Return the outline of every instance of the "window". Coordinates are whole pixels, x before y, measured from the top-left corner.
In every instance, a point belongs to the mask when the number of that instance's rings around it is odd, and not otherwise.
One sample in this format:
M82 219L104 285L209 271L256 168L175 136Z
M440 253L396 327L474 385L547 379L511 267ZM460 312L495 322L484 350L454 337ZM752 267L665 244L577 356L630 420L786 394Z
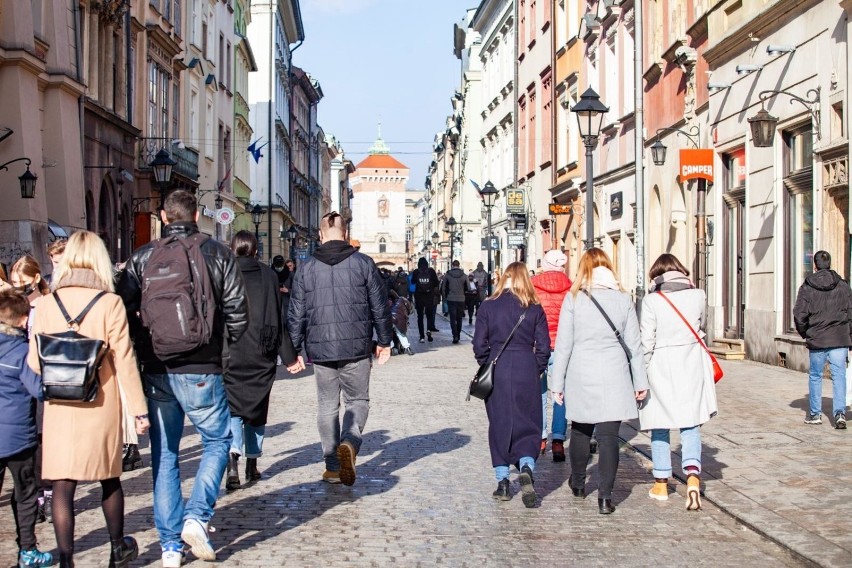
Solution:
M198 144L204 147L205 155L206 156L212 159L213 155L214 142L213 119L213 102L212 97L208 95L206 107L205 124L205 139Z
M220 82L224 84L225 64L225 44L224 35L220 32L219 42L218 59L216 63L220 70L219 74L220 78Z
M407 242L410 242L412 239L413 234L412 229L411 230L410 228L406 230L406 237L405 237Z
M809 126L783 133L785 175L784 180L785 192L785 275L788 288L785 292L785 332L794 330L792 313L797 292L805 277L813 271L814 236L813 219L814 215L813 198L812 133Z
M231 43L227 41L226 48L226 61L224 66L225 72L225 80L226 88L230 90L232 85L231 86L232 68Z
M180 129L180 88L178 80L175 80L173 84L173 90L172 135L173 139L179 137Z
M411 217L410 215L406 215L406 218L405 223L408 225L412 224L411 223Z
M148 91L148 136L165 138L169 136L169 118L170 100L172 95L170 85L171 75L157 63L149 60Z
M182 19L181 18L181 0L174 0L174 4L172 16L172 21L176 30L178 35L180 35L182 31L181 24Z
M783 138L785 147L785 174L796 172L812 167L813 143L812 131L811 132L810 127L803 129L783 134Z
M199 99L197 91L193 90L191 94L190 105L189 133L190 145L198 148L199 140L198 124L199 116Z
M203 20L201 24L201 50L204 58L209 59L208 54L208 42L209 32L207 20Z
M202 20L199 11L199 4L201 0L191 0L191 20L192 24L191 37L191 42L195 45L200 47L203 42L203 38L205 34L202 31Z
M379 253L386 253L387 251L386 240L382 236L379 241Z
M723 156L724 171L725 179L725 188L726 192L730 192L745 185L746 170L745 163L745 153L744 149L739 149Z

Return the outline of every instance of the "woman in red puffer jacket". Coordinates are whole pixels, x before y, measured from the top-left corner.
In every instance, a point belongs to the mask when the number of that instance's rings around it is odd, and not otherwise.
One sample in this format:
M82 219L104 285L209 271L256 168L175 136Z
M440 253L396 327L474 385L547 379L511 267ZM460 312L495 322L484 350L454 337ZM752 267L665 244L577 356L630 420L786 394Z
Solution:
M542 273L531 279L545 313L552 346L555 344L560 313L564 298L572 286L572 282L565 273L567 258L565 254L558 250L551 250L546 253L542 262ZM554 404L551 428L553 460L557 462L565 462L564 442L566 437L567 425L564 405ZM542 376L542 401L543 415L541 453L546 453L547 433L546 419L547 413L547 373L551 372L553 361L552 353L546 372Z

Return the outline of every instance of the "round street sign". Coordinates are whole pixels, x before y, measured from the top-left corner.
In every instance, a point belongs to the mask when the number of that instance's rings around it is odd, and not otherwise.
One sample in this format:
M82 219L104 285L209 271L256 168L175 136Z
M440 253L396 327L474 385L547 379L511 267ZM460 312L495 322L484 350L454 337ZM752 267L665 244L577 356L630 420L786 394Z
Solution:
M227 207L222 208L217 210L215 215L217 223L224 225L229 225L234 220L235 216L233 210Z
M431 257L433 260L437 259L439 255L439 251L437 250L432 250L431 253Z

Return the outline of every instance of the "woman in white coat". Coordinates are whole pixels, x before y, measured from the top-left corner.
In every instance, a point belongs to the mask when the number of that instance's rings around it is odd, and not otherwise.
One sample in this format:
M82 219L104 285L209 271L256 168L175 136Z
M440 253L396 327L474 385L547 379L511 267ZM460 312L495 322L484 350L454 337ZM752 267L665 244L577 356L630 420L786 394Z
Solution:
M654 485L648 495L654 500L668 500L668 479L671 475L670 429L679 429L681 438L682 469L687 478L687 510L697 510L701 508L700 497L701 450L700 427L717 413L717 407L712 364L703 346L694 335L693 330L700 334L705 320L706 297L704 291L696 288L689 279L689 272L673 254L663 254L654 263L649 272L651 282L650 293L644 298L641 314L641 336L651 394L639 413L641 430L651 430ZM678 312L689 322L689 328Z
M602 249L591 248L582 256L571 292L565 296L560 313L554 356L553 372L548 378L554 404L566 404L566 416L571 422L569 453L572 471L569 483L575 497L585 498L586 471L590 454L590 442L593 431L598 440L599 472L598 504L601 515L616 511L611 498L619 462L618 432L622 421L637 418L637 402L645 399L648 386L640 345L639 322L630 296L623 292L614 275L611 261ZM616 327L617 333L609 324L608 319Z

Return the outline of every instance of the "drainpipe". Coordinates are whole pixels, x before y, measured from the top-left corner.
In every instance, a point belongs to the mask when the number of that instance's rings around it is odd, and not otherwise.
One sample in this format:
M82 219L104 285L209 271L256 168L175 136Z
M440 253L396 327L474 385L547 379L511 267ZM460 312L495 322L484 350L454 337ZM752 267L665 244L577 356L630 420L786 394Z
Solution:
M74 12L75 34L76 49L75 50L75 60L77 71L77 81L83 85L83 78L81 66L82 62L80 52L82 47L81 20L79 2L72 2ZM84 107L85 99L85 95L81 94L78 98L78 114L80 129L80 137L81 163L85 163L85 143L84 124L85 112ZM83 196L85 200L85 187L86 181L84 177L83 184ZM85 177L85 168L83 172Z
M519 92L519 67L518 62L519 48L519 10L518 3L513 0L514 49L513 72L513 81L515 88L515 94L513 102L513 141L514 145L513 156L513 177L512 184L517 186L519 171L519 126L518 122L519 106L518 102ZM508 226L508 213L504 217L507 228ZM502 252L501 247L501 263L503 263ZM489 240L493 234L489 233ZM505 249L508 253L508 244ZM488 243L489 249L491 243Z
M304 40L300 40L289 52L290 59L288 63L288 86L290 90L290 94L288 98L288 130L290 137L288 167L288 186L290 213L295 224L294 196L293 181L290 171L293 167L293 159L292 124L291 119L293 115L293 92L292 83L293 75L292 71L293 61L293 53L303 44ZM291 246L290 256L293 257L294 252Z
M634 128L635 164L636 228L635 235L637 262L636 269L636 293L635 297L637 313L640 313L642 301L645 294L646 263L644 246L645 232L645 201L643 160L644 150L643 54L644 45L643 26L643 0L634 0L634 81L635 113Z

